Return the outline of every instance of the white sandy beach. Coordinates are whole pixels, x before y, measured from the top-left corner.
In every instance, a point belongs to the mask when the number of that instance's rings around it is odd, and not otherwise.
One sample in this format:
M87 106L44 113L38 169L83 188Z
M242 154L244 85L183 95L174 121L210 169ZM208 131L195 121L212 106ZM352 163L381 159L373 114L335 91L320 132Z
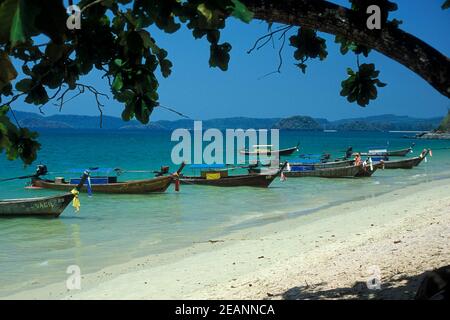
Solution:
M97 273L82 275L82 290L68 291L63 282L5 297L11 299L243 299L334 299L345 298L408 299L413 298L421 276L427 270L450 264L450 179L420 184L369 199L342 204L313 213L234 232L226 237L203 243L195 243L191 247L160 255L154 255L134 260L122 265L112 266ZM366 283L373 265L380 269L381 290L368 290Z

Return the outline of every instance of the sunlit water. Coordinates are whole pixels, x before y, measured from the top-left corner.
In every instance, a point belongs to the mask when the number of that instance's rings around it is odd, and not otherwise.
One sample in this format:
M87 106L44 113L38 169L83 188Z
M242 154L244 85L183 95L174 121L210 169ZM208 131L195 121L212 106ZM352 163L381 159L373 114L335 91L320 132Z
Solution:
M125 262L133 258L188 246L197 241L203 241L217 237L237 228L244 228L302 214L314 214L315 209L342 202L373 196L407 186L450 176L450 141L425 141L417 140L414 154L409 156L417 156L424 147L433 148L433 157L413 170L379 170L372 178L331 180L312 178L290 178L285 182L275 181L269 189L247 188L220 188L182 185L179 193L175 192L172 185L165 194L141 195L106 195L96 194L91 198L81 195L82 210L76 215L69 206L59 219L0 219L0 296L27 289L34 288L66 279L66 267L72 264L78 264L84 273L93 272L106 266ZM154 170L163 165L171 165L172 172L177 168L170 162L170 152L174 143L170 142L170 132L103 132L45 132L41 134L42 149L37 163L45 163L54 175L68 177L67 170L71 168L95 167L119 167L126 170ZM351 144L355 150L364 150L369 146L389 144L391 149L399 149L409 146L413 141L401 138L402 134L374 133L343 133L297 132L281 132L281 147L288 147L300 142L303 153L331 152L336 157ZM0 199L56 194L48 190L28 190L24 188L26 180L0 183ZM10 162L2 155L0 159L0 178L23 175L34 171L34 166L24 168L19 161ZM124 174L119 179L146 178L148 174Z

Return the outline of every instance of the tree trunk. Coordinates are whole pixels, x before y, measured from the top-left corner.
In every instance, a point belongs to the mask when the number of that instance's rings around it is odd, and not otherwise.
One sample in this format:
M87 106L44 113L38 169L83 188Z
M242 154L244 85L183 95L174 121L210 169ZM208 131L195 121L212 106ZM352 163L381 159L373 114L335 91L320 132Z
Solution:
M256 19L290 25L302 26L335 35L340 35L353 42L369 47L402 64L420 76L444 96L450 97L450 59L418 38L395 27L387 25L380 30L372 31L360 23L354 11L324 0L241 0L255 15Z

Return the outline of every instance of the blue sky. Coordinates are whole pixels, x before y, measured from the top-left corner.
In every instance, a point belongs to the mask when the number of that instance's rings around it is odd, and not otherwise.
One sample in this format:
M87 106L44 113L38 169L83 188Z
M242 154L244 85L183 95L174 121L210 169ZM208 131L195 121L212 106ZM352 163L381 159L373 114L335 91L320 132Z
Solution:
M248 25L231 18L222 33L221 40L232 43L231 59L228 72L208 67L209 49L206 39L195 40L188 29L183 28L175 34L169 35L150 29L159 45L167 50L174 65L172 75L166 79L160 77L160 102L190 116L195 119L206 119L238 116L255 117L285 117L295 115L307 115L326 118L331 120L390 113L418 117L431 117L444 115L450 106L449 100L437 92L426 82L407 68L373 51L368 58L362 57L362 62L375 63L382 81L388 83L387 87L380 89L378 99L365 108L350 103L339 95L341 81L346 78L346 67L356 67L356 57L350 53L343 57L339 52L339 48L334 42L334 36L321 34L327 41L329 55L325 61L309 61L306 76L294 65L293 50L287 42L283 52L284 61L281 73L262 78L266 74L277 69L278 63L278 50L269 45L264 48L249 55L247 51L253 44L256 39L267 32L267 24L259 21L254 21ZM450 52L448 33L450 29L450 10L443 11L440 7L444 0L395 0L400 9L391 16L404 21L402 29L417 36L448 56ZM94 97L86 93L64 105L63 114L98 115ZM95 85L100 91L109 92L108 88L100 73L94 72L79 82ZM111 99L103 100L105 107L104 113L108 115L120 116L124 106ZM150 120L171 119L179 119L179 117L162 109L156 109ZM15 102L15 110L37 112L37 107ZM42 110L48 115L58 113L58 108L49 103ZM347 1L339 0L334 2L347 5Z

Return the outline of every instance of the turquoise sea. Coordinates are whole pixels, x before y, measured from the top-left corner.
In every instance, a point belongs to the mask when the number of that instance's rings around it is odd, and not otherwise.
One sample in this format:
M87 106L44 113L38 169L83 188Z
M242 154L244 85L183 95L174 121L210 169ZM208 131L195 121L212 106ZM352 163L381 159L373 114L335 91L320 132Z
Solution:
M301 142L301 153L315 153L328 152L337 157L351 144L355 150L364 150L370 146L389 145L390 150L408 147L413 141L417 144L411 156L417 156L424 147L433 149L433 157L413 170L378 170L372 178L331 180L312 178L291 178L284 182L277 180L267 189L241 187L228 189L197 186L181 186L181 192L175 192L172 185L165 194L115 196L96 194L91 198L81 195L81 211L76 215L69 206L59 219L0 219L0 297L13 293L67 280L66 267L74 264L79 265L83 273L95 272L106 266L126 262L133 258L189 246L194 242L215 239L233 230L293 217L302 214L311 214L322 207L368 197L427 181L450 177L450 141L428 141L404 139L401 133L366 132L360 133L289 132L280 132L280 147L288 147ZM122 131L60 132L41 132L42 149L37 163L46 164L54 176L68 176L67 169L90 167L119 167L125 170L156 170L162 165L170 165L172 172L177 168L170 161L170 153L174 143L170 141L170 132L139 131L135 132ZM26 180L0 183L0 199L52 195L54 191L25 189ZM20 161L8 162L2 154L0 160L0 178L17 176L35 172L35 166L24 168ZM150 175L146 173L123 174L120 179L145 178Z

